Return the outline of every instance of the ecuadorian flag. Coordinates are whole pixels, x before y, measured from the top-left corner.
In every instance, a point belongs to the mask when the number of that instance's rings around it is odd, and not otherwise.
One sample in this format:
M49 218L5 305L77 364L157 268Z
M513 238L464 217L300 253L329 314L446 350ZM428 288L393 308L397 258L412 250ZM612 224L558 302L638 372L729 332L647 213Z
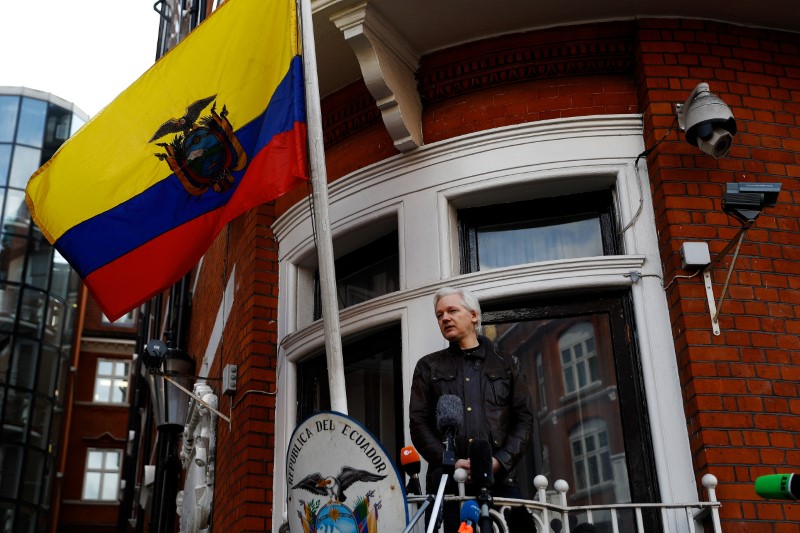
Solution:
M62 146L58 153L31 177L25 194L30 213L42 232L79 274L108 318L114 320L176 282L196 264L221 229L235 217L257 205L275 199L306 179L305 151L306 139L304 89L301 58L299 54L295 0L229 0Z

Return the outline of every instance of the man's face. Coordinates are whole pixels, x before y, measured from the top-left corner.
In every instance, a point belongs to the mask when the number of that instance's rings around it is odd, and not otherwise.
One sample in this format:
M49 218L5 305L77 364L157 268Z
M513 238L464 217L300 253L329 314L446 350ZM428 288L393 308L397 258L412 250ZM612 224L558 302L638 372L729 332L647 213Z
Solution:
M471 348L477 340L474 327L477 322L477 313L466 309L460 295L456 294L449 294L438 300L435 310L438 323L442 334L449 342L456 342L460 344L462 348ZM466 346L464 341L467 341Z

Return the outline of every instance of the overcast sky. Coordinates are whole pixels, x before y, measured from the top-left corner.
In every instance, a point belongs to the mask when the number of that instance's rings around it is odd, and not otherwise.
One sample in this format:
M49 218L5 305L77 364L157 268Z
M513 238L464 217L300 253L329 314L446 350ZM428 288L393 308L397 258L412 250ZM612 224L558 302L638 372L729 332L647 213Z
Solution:
M158 32L159 16L153 9L154 0L0 0L0 86L22 86L50 93L73 103L91 116L104 107L148 69L154 63Z

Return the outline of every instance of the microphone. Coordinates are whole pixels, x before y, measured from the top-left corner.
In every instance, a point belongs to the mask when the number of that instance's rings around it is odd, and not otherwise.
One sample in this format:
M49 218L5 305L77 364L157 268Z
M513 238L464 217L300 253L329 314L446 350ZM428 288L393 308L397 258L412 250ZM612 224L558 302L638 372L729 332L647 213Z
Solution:
M774 474L761 476L756 479L755 484L755 492L760 496L764 498L770 498L786 500L796 500L800 498L800 476L790 473L788 474Z
M421 494L421 487L419 482L420 464L420 456L413 446L407 446L401 449L401 463L405 472L409 477L409 481L406 487L406 494Z
M473 533L473 526L476 525L480 516L480 509L475 500L468 500L462 505L460 517L461 524L457 533Z
M491 443L484 439L474 439L469 446L470 469L472 482L481 488L488 488L494 485L493 460Z
M463 420L463 405L462 401L458 396L452 395L442 395L437 402L436 411L436 415L437 427L440 433L444 435L443 443L445 447L443 454L442 465L444 472L450 474L454 473L456 458L456 454L454 437L459 430Z

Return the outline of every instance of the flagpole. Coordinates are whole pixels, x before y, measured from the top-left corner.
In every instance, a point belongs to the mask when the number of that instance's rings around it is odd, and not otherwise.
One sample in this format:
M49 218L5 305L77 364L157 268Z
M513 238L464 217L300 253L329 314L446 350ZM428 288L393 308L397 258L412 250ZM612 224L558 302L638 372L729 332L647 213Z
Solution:
M338 305L336 294L336 284L333 247L328 210L328 195L318 79L312 18L311 0L297 0L300 7L300 22L302 37L304 80L306 103L309 157L314 213L313 219L316 223L317 245L323 323L324 327L331 410L348 415Z

